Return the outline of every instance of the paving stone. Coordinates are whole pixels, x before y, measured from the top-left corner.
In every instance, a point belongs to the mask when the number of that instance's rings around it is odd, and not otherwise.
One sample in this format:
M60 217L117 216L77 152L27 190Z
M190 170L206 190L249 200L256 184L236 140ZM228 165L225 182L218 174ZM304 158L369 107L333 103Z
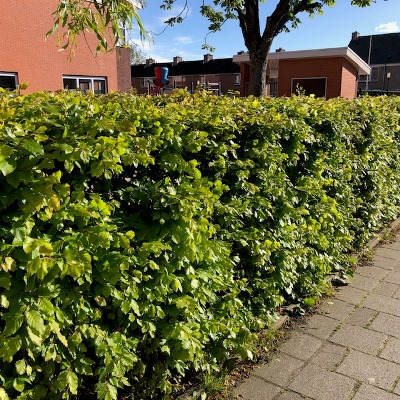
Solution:
M400 288L391 296L397 299L400 299Z
M393 296L395 292L399 289L399 285L393 283L382 281L371 291L376 294L380 294L388 296Z
M373 258L373 265L377 267L390 270L394 269L399 265L399 261L397 260L392 259L376 255L374 255Z
M394 394L395 393L399 395L400 395L400 381L399 381L396 386L394 390Z
M353 400L399 400L400 398L400 397L395 394L389 393L383 390L370 385L364 384L363 383L353 398Z
M374 265L372 266L364 266L362 265L356 268L356 274L359 274L372 279L379 280L377 281L384 279L389 272L387 269L381 268Z
M336 296L337 299L347 302L354 305L359 305L368 293L366 291L355 288L350 285L347 286L339 289L338 290Z
M375 249L374 254L380 256L396 260L400 260L400 250L396 250L388 248L382 247L380 247Z
M388 342L386 343L385 347L381 353L380 356L381 357L388 360L395 362L400 365L400 339L394 338L390 338Z
M323 315L315 314L309 318L306 324L302 326L302 331L322 339L328 338L336 329L339 324L337 320L327 317Z
M380 245L380 247L387 248L400 251L400 236L397 240L389 243L384 243Z
M364 327L370 323L378 314L378 312L377 311L362 307L358 308L356 308L352 314L345 320L348 324L360 326L360 327Z
M326 301L320 308L318 312L329 317L336 319L340 321L344 320L355 308L355 306L340 300L334 299Z
M280 386L285 387L290 381L300 370L303 366L304 362L283 353L279 353L267 364L261 366L257 369L252 372L252 375L270 382Z
M322 345L322 341L315 337L302 333L298 332L294 332L287 341L286 341L280 346L280 350L285 353L302 360L307 360L313 356L313 355L318 349Z
M369 328L374 330L388 334L388 335L396 337L400 339L400 318L389 314L383 313L379 313L375 320L370 324Z
M354 388L356 382L354 380L336 373L328 371L316 365L308 364L290 384L288 388L294 391L318 400L331 400L348 399Z
M384 281L392 283L399 285L400 285L400 271L396 271L398 270L394 271L390 271L386 277L385 276Z
M286 391L282 393L276 398L273 400L301 400L305 399L304 397L297 393L290 391Z
M344 324L329 340L333 342L357 350L373 355L377 355L379 350L383 345L387 337L385 334L377 332L356 326L347 324Z
M321 347L318 351L310 360L310 362L320 366L328 370L334 370L340 363L344 358L347 352L347 348L331 343L327 343Z
M381 295L374 294L370 294L366 299L363 304L363 306L374 310L379 311L398 316L400 316L400 299L393 298Z
M370 291L370 290L378 285L380 280L376 278L371 278L363 275L359 273L358 273L350 280L349 284L352 288L353 287L363 290ZM358 267L361 268L366 268L364 267Z
M247 379L242 383L234 390L235 394L239 399L248 400L271 400L275 398L275 396L279 394L281 390L281 388L266 381L260 378L253 376L249 376L251 377Z
M392 387L396 379L400 373L400 365L394 363L389 361L353 350L346 356L344 360L338 368L337 372L373 385L388 390Z

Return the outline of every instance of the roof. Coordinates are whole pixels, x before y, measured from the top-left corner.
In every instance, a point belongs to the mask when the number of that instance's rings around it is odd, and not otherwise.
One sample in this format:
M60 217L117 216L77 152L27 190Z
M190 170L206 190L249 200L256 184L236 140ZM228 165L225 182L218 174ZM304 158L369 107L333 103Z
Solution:
M202 60L188 61L182 61L173 66L173 62L165 63L154 63L147 67L146 64L131 65L131 77L151 77L155 76L154 67L165 67L169 68L168 75L171 76L204 75L208 75L226 73L240 73L240 66L233 62L231 58L224 58L222 59L213 59L206 62Z
M313 49L311 50L286 51L274 52L269 53L268 60L280 60L303 59L329 58L338 57L342 57L349 61L358 71L359 74L364 75L370 75L370 68L367 63L358 56L354 51L347 47L341 47L339 48ZM241 53L233 57L233 60L238 63L243 62L249 62L249 53Z
M371 48L370 65L379 64L400 63L400 33L388 33L390 34L385 34L361 36L352 39L349 44L350 48L361 57L364 61L368 63L369 46L371 42Z

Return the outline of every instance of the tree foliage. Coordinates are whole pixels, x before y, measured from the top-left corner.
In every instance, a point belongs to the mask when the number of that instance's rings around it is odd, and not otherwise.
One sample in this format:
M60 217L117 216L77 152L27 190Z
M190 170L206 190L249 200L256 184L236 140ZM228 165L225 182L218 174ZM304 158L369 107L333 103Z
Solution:
M137 11L144 6L144 0L97 0L93 1L81 0L59 0L57 8L53 13L55 23L47 35L58 32L60 45L64 48L72 48L76 46L78 36L83 34L87 31L94 33L98 40L97 51L112 49L118 42L124 38L121 26L132 27L134 20L142 38L146 33Z

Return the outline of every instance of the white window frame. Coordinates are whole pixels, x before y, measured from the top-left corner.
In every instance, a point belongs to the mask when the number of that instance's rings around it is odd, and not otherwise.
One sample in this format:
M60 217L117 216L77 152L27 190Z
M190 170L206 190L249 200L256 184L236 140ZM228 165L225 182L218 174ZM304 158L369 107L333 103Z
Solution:
M145 77L140 77L140 87L142 88L147 87L147 81L150 79Z
M241 74L239 73L235 73L234 76L234 85L236 86L240 86L241 78Z
M94 94L95 92L93 88L94 88L95 81L100 81L104 82L104 93L96 93L99 94L104 94L108 93L107 77L93 76L69 75L63 75L62 78L62 86L64 89L77 91L81 91L86 92L86 90L83 90L79 89L81 82L79 81L85 81L83 80L89 81L89 86L88 90L91 90ZM64 86L64 79L76 80L76 88L72 89L69 89Z
M19 83L18 80L18 75L17 73L9 72L4 72L0 71L0 78L1 76L8 77L13 77L15 82L15 89L12 90L18 89L17 88ZM7 87L6 89L8 89Z
M370 75L359 75L359 77L358 81L361 82L378 82L379 80L379 75L380 67L378 66L376 67L371 67L371 71Z

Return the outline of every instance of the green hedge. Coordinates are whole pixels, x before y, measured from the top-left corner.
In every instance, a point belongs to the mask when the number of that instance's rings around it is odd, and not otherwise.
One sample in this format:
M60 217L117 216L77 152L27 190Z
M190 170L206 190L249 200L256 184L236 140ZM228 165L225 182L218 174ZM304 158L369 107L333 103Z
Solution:
M246 358L255 332L273 319L278 306L317 297L324 291L326 274L348 270L350 250L362 245L372 233L399 214L399 100L385 97L327 101L304 97L285 99L242 99L178 92L171 96L147 98L130 95L89 96L69 93L23 95L0 93L0 399L123 398L169 398L183 377L219 369L226 357L234 353Z

